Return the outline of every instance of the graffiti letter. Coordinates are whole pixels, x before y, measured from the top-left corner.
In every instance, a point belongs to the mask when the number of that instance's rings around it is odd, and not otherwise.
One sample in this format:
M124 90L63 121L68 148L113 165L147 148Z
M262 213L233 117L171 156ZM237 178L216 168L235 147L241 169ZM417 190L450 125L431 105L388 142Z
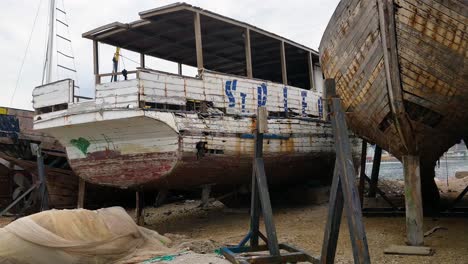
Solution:
M307 101L306 103L307 91L301 91L302 101L302 114L305 115L306 115Z
M322 97L319 97L318 101L318 105L319 117L322 118L323 118L323 104Z
M287 87L285 87L283 88L283 92L284 100L283 98L284 108L284 112L287 113L288 113L288 109L287 96L287 91L288 91Z
M245 111L246 98L247 94L241 92L240 94L241 98L241 104L242 112L246 112Z
M264 106L266 106L267 98L267 87L265 83L262 83L260 87L259 85L257 88L258 96L258 105L259 107Z
M229 107L234 107L235 105L235 98L232 92L232 91L236 91L237 80L233 80L232 82L230 81L226 81L225 90L226 95L228 96L229 103Z

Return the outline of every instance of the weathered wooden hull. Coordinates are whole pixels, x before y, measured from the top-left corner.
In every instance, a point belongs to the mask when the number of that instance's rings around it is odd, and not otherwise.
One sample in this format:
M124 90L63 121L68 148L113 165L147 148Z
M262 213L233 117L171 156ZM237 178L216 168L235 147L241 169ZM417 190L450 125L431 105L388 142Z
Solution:
M271 183L281 183L307 179L328 182L332 174L334 159L334 149L331 125L322 120L321 98L316 92L245 78L214 73L206 73L198 79L145 70L138 73L137 79L120 82L98 85L95 101L69 104L67 110L36 115L35 128L51 134L65 146L70 164L76 174L92 183L123 188L188 188L205 184L230 185L250 182L254 146L253 131L255 127L255 109L262 104L270 110L269 132L265 134L264 151L267 174ZM45 94L38 88L36 96L48 96L49 88ZM353 144L359 150L358 140L353 137Z
M126 188L144 187L149 188L187 188L204 184L236 184L247 183L250 179L254 141L250 129L255 121L252 117L247 120L251 123L241 129L244 133L207 136L195 129L197 124L187 117L176 117L171 113L161 113L165 116L159 120L154 117L143 116L106 121L83 125L76 125L50 130L51 134L60 139L66 148L70 165L76 174L91 183ZM309 131L300 136L291 135L291 130L282 133L268 134L264 142L265 160L268 176L272 183L291 183L306 178L328 182L332 173L334 160L333 142L330 125L320 120L314 121L301 121L303 129ZM178 128L185 124L185 129L191 132L179 133L162 120L169 123L173 117ZM282 120L272 120L271 124L279 124L284 129L292 123ZM198 142L206 142L206 148L197 149ZM81 147L76 143L76 139L86 146L89 141L89 148ZM208 125L216 126L215 121ZM197 119L195 114L191 119ZM205 134L210 132L206 129Z
M446 150L468 134L468 72L467 65L468 61L467 41L468 7L465 1L419 0L343 0L339 4L327 28L320 45L320 55L322 70L326 78L335 78L337 83L337 92L342 99L350 129L359 135L377 144L400 159L404 155L413 155L420 156L422 169L434 167L436 161Z

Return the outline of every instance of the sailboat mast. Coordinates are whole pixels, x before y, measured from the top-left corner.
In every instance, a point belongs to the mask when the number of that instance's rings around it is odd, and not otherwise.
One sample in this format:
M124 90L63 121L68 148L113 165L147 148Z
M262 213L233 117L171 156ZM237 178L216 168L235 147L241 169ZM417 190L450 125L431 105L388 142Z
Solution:
M55 13L55 0L50 0L49 24L49 29L47 47L47 55L46 60L47 64L46 71L46 83L51 83L52 81L52 76L53 54L53 49L54 35Z

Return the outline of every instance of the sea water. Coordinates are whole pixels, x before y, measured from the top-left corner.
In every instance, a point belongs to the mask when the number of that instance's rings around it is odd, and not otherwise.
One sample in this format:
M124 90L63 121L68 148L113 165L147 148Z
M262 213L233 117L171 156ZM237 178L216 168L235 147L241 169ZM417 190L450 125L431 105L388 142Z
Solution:
M436 177L442 180L448 177L454 177L457 171L468 171L468 157L463 158L447 158L449 159L442 158L437 164L435 169ZM391 180L404 180L403 175L403 170L402 163L398 161L390 161L386 162L381 162L379 177L380 178ZM372 162L366 164L366 174L370 177L372 169Z

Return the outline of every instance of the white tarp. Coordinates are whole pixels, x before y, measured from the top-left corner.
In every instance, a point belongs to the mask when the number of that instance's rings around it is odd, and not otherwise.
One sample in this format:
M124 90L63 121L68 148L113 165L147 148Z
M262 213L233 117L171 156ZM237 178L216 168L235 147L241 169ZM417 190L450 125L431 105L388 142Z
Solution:
M120 207L111 207L94 211L82 209L70 210L50 210L19 219L0 229L0 263L33 263L38 264L67 263L136 263L152 257L174 253L166 246L172 241L154 231L136 225L131 217Z

